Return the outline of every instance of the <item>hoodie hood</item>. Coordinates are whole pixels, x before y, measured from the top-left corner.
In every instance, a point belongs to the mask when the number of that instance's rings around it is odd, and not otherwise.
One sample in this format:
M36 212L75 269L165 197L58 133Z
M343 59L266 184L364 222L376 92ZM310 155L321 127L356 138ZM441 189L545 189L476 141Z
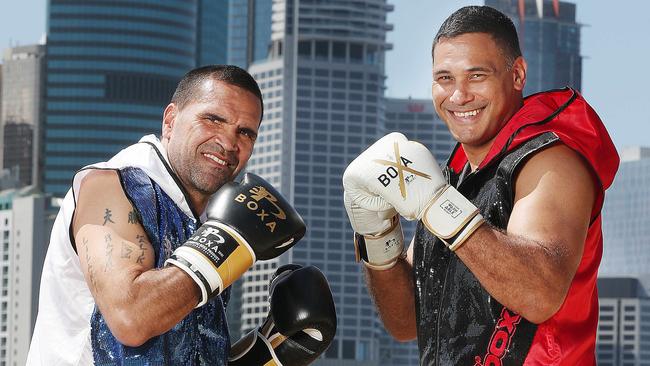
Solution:
M604 125L594 110L576 90L568 88L534 94L525 98L523 107L515 113L497 135L490 150L477 169L482 169L526 141L546 132L554 132L564 144L568 146L581 155L590 165L600 181L603 191L611 185L619 164L619 156L609 135ZM460 172L468 161L461 144L457 144L446 165L456 173Z

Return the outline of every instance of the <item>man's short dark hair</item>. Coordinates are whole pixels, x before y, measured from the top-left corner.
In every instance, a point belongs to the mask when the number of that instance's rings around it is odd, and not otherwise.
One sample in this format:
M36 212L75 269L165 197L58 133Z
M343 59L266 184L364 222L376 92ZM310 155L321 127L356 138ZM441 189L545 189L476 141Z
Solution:
M511 68L516 58L522 55L520 49L518 37L515 26L510 18L494 8L487 6L466 6L458 10L452 14L444 21L434 39L432 49L432 58L437 43L442 39L447 39L469 33L484 33L489 34L500 48L506 60L507 65Z
M179 82L173 95L171 101L180 109L190 102L203 96L196 94L200 89L200 85L207 79L224 82L231 85L239 87L252 93L260 100L261 111L263 117L263 100L261 91L256 81L248 72L243 69L233 65L207 65L189 71Z

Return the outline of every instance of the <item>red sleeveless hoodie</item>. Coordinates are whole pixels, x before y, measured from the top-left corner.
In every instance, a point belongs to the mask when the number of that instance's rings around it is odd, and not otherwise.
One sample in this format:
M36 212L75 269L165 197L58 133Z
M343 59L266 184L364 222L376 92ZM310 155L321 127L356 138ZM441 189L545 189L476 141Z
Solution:
M524 105L499 132L491 149L479 167L483 167L506 152L511 151L523 143L546 132L552 132L558 136L563 143L581 155L590 166L598 180L600 191L592 212L592 221L589 227L582 258L565 300L558 312L545 322L539 325L523 365L595 365L595 341L598 318L598 297L596 284L598 269L602 254L601 210L605 191L612 183L619 164L619 158L613 143L600 118L577 91L568 88L540 93L529 96L524 101ZM459 145L448 161L448 167L456 173L461 172L467 160L461 145Z

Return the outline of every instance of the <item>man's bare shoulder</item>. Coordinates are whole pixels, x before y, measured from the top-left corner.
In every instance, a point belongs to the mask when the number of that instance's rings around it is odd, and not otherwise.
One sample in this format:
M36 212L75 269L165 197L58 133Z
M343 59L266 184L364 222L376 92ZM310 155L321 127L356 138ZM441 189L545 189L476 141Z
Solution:
M85 224L92 224L103 225L118 224L122 221L127 222L129 214L133 209L123 190L120 180L118 172L114 170L104 169L92 169L85 174L80 183L79 191L76 205L73 229L75 233Z
M528 159L518 171L515 182L516 192L515 201L533 191L546 181L553 182L556 190L574 190L583 191L590 196L594 193L597 179L592 169L587 162L579 153L562 143L558 143L543 150L533 155Z
M83 172L85 173L80 183L80 190L83 189L87 191L98 189L113 189L117 188L121 190L118 172L113 169L94 169L90 168Z

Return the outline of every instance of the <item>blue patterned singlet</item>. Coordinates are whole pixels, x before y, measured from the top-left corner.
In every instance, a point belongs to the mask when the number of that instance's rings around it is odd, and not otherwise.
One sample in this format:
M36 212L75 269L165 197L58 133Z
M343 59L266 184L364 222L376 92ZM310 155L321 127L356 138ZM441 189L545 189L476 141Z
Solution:
M225 309L229 296L229 288L220 295L216 296L205 305L192 311L188 316L167 332L151 339L139 347L130 347L122 345L111 333L104 318L95 305L91 320L91 340L95 366L129 366L144 365L149 366L168 365L198 366L209 365L226 365L230 347L229 335L226 320ZM179 246L196 230L197 220L186 215L166 193L139 168L126 167L120 170L120 178L126 194L140 216L141 222L152 244L155 254L155 268L162 268L173 250Z

